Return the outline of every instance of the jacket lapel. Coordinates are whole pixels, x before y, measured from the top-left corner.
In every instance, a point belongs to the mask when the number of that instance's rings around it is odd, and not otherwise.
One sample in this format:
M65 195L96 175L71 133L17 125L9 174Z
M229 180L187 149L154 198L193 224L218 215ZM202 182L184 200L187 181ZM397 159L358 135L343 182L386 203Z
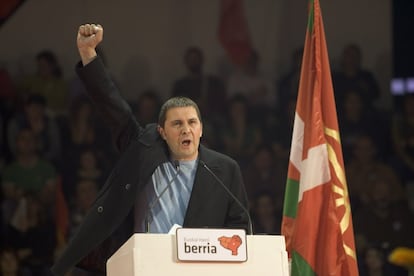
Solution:
M198 162L198 166L195 178L192 192L187 209L186 215L184 221L184 226L188 225L192 225L195 219L199 217L205 204L206 200L212 197L206 196L214 193L217 186L212 184L216 181L214 178L201 164L201 162ZM212 170L219 178L221 174L220 167L214 164L213 160L205 147L200 144L199 153L199 159L204 161L211 170Z
M140 175L143 177L140 179L149 179L155 170L159 165L163 163L168 162L169 156L168 148L164 140L161 138L156 129L156 124L152 124L147 127L145 132L140 138L138 142L146 146L141 149L142 153L140 155L142 159L138 161L138 164L142 164Z

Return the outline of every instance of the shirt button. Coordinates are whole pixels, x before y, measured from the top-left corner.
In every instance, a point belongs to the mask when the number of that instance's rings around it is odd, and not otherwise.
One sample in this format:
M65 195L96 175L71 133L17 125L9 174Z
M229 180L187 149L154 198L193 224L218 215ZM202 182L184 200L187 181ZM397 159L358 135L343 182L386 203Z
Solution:
M98 214L99 213L102 213L103 211L103 206L99 206L97 209Z
M126 184L125 187L126 190L129 190L131 186L131 184Z

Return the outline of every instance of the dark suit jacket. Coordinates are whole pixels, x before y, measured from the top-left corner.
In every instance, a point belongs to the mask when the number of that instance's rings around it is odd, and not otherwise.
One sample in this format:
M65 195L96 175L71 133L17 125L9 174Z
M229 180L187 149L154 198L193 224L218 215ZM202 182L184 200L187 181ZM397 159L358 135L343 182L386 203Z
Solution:
M75 265L80 265L104 274L106 261L115 250L133 234L132 212L137 196L144 188L156 168L161 164L169 160L169 151L167 145L159 135L155 123L144 128L136 121L128 105L122 98L101 61L99 57L84 67L78 65L77 72L87 88L88 94L112 131L118 148L122 153L120 158L98 195L94 203L80 228L63 253L52 268L52 272L56 275L63 275ZM247 216L243 210L225 191L209 172L199 162L191 195L184 221L184 227L232 227L245 228L247 224ZM247 208L247 201L239 166L234 160L224 155L206 148L201 145L199 149L199 159L205 162L211 169Z

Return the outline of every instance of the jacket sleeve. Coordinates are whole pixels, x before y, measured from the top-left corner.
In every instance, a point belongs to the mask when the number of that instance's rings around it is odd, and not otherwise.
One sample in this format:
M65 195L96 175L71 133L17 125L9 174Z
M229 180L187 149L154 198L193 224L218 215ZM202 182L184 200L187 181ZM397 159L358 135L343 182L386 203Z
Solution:
M118 89L111 78L100 57L98 56L91 62L84 67L80 62L76 67L76 71L86 88L87 94L94 104L98 112L109 128L111 132L117 148L121 153L125 150L132 140L136 139L142 132L142 128L136 120L128 104L122 97Z

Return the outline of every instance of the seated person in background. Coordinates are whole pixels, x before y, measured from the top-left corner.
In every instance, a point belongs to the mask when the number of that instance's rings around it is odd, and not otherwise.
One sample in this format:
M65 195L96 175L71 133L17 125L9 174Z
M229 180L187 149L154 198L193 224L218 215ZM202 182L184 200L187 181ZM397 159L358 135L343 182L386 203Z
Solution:
M354 220L353 218L355 238L357 242L357 247L362 249L368 244L376 244L382 247L391 250L396 247L401 246L405 246L410 247L414 246L414 239L412 233L414 233L414 216L409 211L407 207L407 203L403 198L395 196L395 189L385 176L380 171L368 179L367 188L367 202L363 208L359 208L354 214Z
M30 275L29 273L22 268L18 255L18 254L14 248L8 247L0 249L0 275L5 276L23 276Z
M3 205L6 204L13 204L13 202L17 202L22 196L28 193L36 194L44 203L49 203L53 202L56 182L56 171L52 164L42 158L37 154L36 145L36 139L33 133L30 129L25 128L20 130L16 138L16 152L15 161L5 167L2 178L2 189L4 197ZM9 215L4 214L6 219Z
M286 170L276 162L275 155L271 147L266 145L261 145L256 150L250 162L243 171L244 180L247 194L249 199L252 199L266 191L275 201L276 199L275 206L276 210L281 214L282 212L284 197L284 192L286 181Z
M26 194L20 201L7 228L5 235L7 239L6 244L16 249L22 265L26 269L32 273L28 275L37 275L46 276L49 268L52 263L56 244L56 229L55 224L50 213L52 206L44 203L34 194Z
M235 159L244 167L255 151L262 140L262 135L259 127L256 126L250 119L250 114L247 100L244 96L239 94L230 99L226 120L222 129L220 132L220 137L222 141L225 153L226 153Z
M73 200L70 205L71 205L71 209L70 213L71 215L70 219L69 234L72 237L76 232L76 231L81 224L85 217L88 211L92 205L98 193L98 186L95 181L88 179L79 179L76 184L76 191L75 196Z
M36 57L36 63L37 71L32 75L25 77L20 85L20 89L24 99L32 94L39 94L43 96L48 103L48 111L54 114L63 114L67 109L67 100L68 88L66 83L63 78L63 74L55 54L49 50L45 50L38 53Z
M132 109L137 120L144 126L157 120L158 112L161 106L161 101L158 95L154 90L148 90L140 95L135 105Z
M79 149L76 155L76 159L69 166L65 166L62 174L63 186L63 192L67 201L71 201L76 195L76 186L77 180L81 179L85 179L90 180L95 182L98 187L102 187L106 177L108 176L108 171L107 171L109 167L106 156L100 151L96 150L92 147L85 146L85 147Z
M394 270L393 271L393 267L387 262L386 254L387 256L387 251L379 247L372 246L368 246L363 252L361 257L359 259L359 269L360 275L373 276L397 276L401 274Z
M355 210L362 205L367 204L369 200L368 197L371 192L370 179L373 179L379 175L387 181L391 185L393 193L393 200L401 199L403 189L400 180L392 167L385 163L378 157L377 148L372 138L367 135L362 135L356 139L355 144L352 150L352 156L346 168L349 192L351 201Z
M60 128L62 140L62 165L60 169L62 175L63 185L63 190L67 200L74 195L77 173L82 153L86 150L93 151L93 155L99 160L100 169L107 169L109 164L113 162L112 158L115 157L115 148L110 138L109 131L103 125L98 123L95 110L89 99L84 95L77 98L72 102L68 118L60 123ZM103 180L99 184L103 184Z
M24 105L24 111L15 115L15 117L10 120L7 131L8 144L12 153L16 155L16 136L19 131L24 128L29 128L35 136L37 143L36 147L42 158L44 158L51 162L58 163L58 160L60 160L61 148L60 131L54 118L46 113L47 103L44 97L36 94L34 94L29 96Z
M343 102L338 103L338 120L341 127L341 141L343 150L345 165L349 159L352 153L352 150L359 136L369 135L376 138L375 143L378 143L377 152L377 157L385 159L388 153L387 150L389 142L389 130L388 123L384 116L380 112L368 111L367 107L363 102L360 95L357 91L347 91L347 93L344 97Z
M374 76L370 71L366 70L362 67L362 52L359 46L355 44L349 44L344 47L342 54L340 66L339 70L333 72L333 82L336 98L336 102L342 102L348 91L357 91L359 94L364 105L370 110L374 108L373 103L379 98L380 94L379 86Z
M275 198L273 197L271 192L263 190L259 193L257 193L253 199L251 208L252 212L252 216L254 224L254 230L255 234L279 234L280 236L281 226L282 210L277 210Z

